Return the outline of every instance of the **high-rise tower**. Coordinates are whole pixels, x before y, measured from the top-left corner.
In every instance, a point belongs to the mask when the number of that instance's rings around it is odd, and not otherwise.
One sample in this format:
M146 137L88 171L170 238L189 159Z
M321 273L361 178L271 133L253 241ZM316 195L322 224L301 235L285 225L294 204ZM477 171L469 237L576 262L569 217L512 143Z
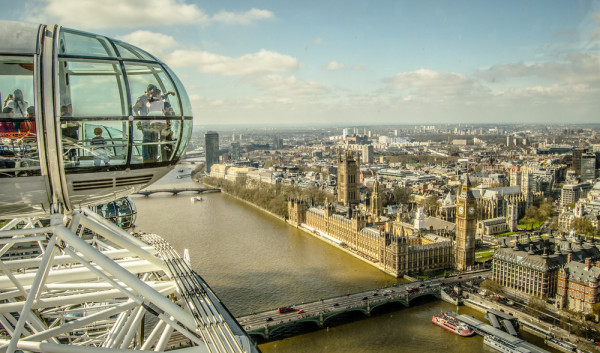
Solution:
M363 146L362 147L362 156L361 160L366 164L373 164L374 162L374 149L373 145L365 145Z
M476 228L475 205L475 199L472 192L470 180L467 174L463 183L461 192L457 200L456 233L455 263L457 270L462 271L466 270L474 264L475 254L475 234Z
M338 155L337 188L337 192L338 202L347 206L358 203L359 199L359 168L360 162L357 156L356 160L352 151L344 151L344 159L339 153Z
M207 131L205 134L205 145L206 167L206 172L210 173L212 164L219 164L219 136L217 132L213 131Z
M238 142L232 142L231 145L231 159L235 161L239 160L240 158L240 143Z

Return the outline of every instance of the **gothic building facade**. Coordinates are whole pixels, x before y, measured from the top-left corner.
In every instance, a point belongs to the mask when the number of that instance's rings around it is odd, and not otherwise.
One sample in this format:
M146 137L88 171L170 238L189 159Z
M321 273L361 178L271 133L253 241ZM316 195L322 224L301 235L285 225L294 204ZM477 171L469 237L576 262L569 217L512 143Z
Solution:
M404 232L404 228L393 222L387 222L369 225L368 221L370 216L351 208L347 208L346 212L341 212L339 207L332 203L326 202L324 207L311 207L303 200L290 200L288 204L289 222L297 226L301 226L318 236L322 236L351 251L366 259L384 271L396 277L411 273L419 273L452 268L454 264L454 254L452 240L432 234L408 234Z

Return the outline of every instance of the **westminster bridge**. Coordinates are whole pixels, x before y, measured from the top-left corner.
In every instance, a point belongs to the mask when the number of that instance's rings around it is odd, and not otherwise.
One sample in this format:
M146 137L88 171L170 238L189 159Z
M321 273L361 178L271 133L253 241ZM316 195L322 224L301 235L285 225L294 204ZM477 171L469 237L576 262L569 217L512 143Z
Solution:
M257 342L276 340L343 323L370 316L373 312L386 307L400 306L409 307L412 302L419 302L423 300L440 299L442 288L446 286L451 286L458 282L464 282L485 276L487 272L480 272L445 278L436 278L423 281L410 282L387 287L369 290L290 306L294 310L286 313L278 313L277 309L257 313L237 318L238 322L251 337Z
M204 193L217 192L221 192L221 190L217 188L195 187L186 187L184 188L160 188L144 189L140 190L135 193L140 195L149 196L153 194L162 193L166 193L174 195L178 195L180 193L193 193L197 194Z
M460 276L453 276L445 278L435 278L422 281L411 282L380 288L289 306L295 310L285 313L278 313L277 309L257 313L237 318L238 322L251 337L257 342L262 342L276 340L332 326L370 316L374 311L399 305L408 308L412 302L418 302L422 300L441 299L443 287L452 286L458 283L482 279L489 275L489 271L479 271L470 273L464 273Z

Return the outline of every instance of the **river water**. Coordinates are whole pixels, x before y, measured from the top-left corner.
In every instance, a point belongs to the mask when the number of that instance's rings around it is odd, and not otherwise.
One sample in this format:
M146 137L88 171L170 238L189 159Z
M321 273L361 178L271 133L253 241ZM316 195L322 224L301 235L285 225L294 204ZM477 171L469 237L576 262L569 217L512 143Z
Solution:
M402 282L363 262L235 198L219 193L201 195L204 201L192 203L189 195L138 197L133 198L138 209L137 230L161 235L182 255L186 247L190 252L193 269L205 279L235 317L278 307L326 298ZM484 345L481 337L462 338L431 323L432 314L457 308L441 301L433 301L322 330L260 345L261 352L295 353L310 352L355 353L422 352L495 352ZM189 185L190 178L175 179L179 170L175 170L153 187L164 187L172 184ZM468 308L461 307L459 312L469 314L482 320L482 314ZM539 338L526 335L522 336L536 345L543 345Z

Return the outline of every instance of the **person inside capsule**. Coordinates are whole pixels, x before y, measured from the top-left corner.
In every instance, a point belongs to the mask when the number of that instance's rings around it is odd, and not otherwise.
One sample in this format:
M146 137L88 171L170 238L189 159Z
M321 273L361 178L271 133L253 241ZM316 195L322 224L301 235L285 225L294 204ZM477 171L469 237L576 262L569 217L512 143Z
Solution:
M143 163L149 163L161 161L162 153L159 154L159 139L165 140L171 135L171 131L169 122L165 120L154 119L150 120L138 121L137 128L141 130L143 135L142 141L143 145L142 147ZM154 84L149 84L144 95L140 96L133 108L134 111L137 116L173 116L173 110L169 102L164 100L169 94L174 95L174 92L168 92L164 95L161 94L161 90Z
M13 91L14 95L8 95L12 97L12 99L7 101L5 106L12 108L14 113L14 117L20 119L15 119L14 123L15 131L20 133L21 129L21 122L27 115L27 109L29 106L29 102L25 101L23 93L21 89L17 89Z
M79 134L79 128L80 124L76 121L68 121L61 124L62 135L63 137L63 142L69 162L70 161L75 165L79 164L77 148L78 144ZM66 104L61 106L60 112L62 117L68 117L72 116L72 104Z

